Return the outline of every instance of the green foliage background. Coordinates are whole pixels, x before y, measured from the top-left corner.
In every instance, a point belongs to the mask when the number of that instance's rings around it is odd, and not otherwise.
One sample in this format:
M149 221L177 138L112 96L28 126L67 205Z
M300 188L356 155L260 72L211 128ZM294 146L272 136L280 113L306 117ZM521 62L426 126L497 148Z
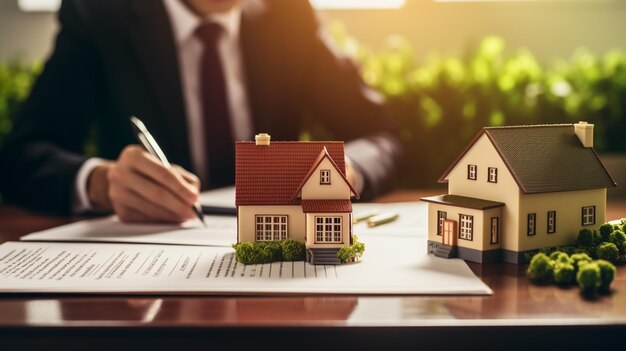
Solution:
M35 79L41 71L42 65L38 62L29 64L17 59L6 62L0 62L0 148L3 143L6 136L10 131L12 127L12 118L18 110L21 103L28 95Z
M626 138L622 135L626 127L626 51L614 50L600 56L580 48L568 59L561 59L550 65L542 65L532 53L522 48L507 54L504 40L496 36L486 37L476 45L469 47L464 55L458 56L430 53L421 63L407 40L399 36L390 37L384 50L373 51L363 46L349 36L341 24L331 25L332 36L341 48L362 63L363 80L384 94L402 128L402 138L408 147L409 158L404 173L404 185L433 185L441 173L472 137L484 126L556 123L572 123L582 120L595 124L595 149L601 152L626 153Z
M421 61L408 42L400 36L390 37L384 49L373 51L361 45L348 35L344 27L337 23L330 26L332 36L340 48L352 55L361 63L364 80L383 94L402 128L402 138L408 149L408 159L401 184L405 186L432 186L440 174L477 131L483 126L550 123L569 123L584 120L595 124L595 146L599 152L626 153L626 139L623 135L626 128L626 53L617 49L601 56L579 49L568 59L561 59L548 66L540 63L532 53L525 49L505 50L505 40L494 36L485 38L476 45L468 48L465 54L459 56L430 53ZM41 63L29 64L17 60L0 64L0 148L12 125L12 118L27 95L34 80L41 70ZM322 129L313 124L304 138L321 137L317 131Z

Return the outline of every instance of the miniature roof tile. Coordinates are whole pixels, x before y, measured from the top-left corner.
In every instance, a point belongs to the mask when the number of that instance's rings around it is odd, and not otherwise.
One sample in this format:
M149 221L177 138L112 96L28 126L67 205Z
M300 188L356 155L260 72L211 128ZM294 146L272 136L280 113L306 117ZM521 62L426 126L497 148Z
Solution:
M301 202L304 213L341 213L352 212L352 205L350 200L302 200Z
M431 197L421 198L421 201L433 203L453 206L474 209L483 210L500 207L505 205L504 203L486 200L475 198L456 195L450 195L446 194Z
M335 163L341 173L345 175L344 142L280 142L272 141L268 146L258 146L253 142L236 142L236 205L299 205L301 201L293 196L299 186L325 147L329 156Z
M615 183L602 163L594 149L584 147L575 133L573 124L552 125L517 126L501 127L488 127L481 130L448 168L440 178L439 182L446 182L448 175L465 154L483 134L487 135L524 194L583 190L616 187Z

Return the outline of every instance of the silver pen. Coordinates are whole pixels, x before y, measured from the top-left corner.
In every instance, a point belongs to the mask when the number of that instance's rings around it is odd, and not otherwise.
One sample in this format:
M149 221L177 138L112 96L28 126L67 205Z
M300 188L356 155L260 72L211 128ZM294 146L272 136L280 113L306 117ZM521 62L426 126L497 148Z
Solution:
M171 166L165 155L159 146L156 141L147 129L144 124L140 119L135 116L131 116L130 120L136 132L137 138L144 148L152 155L159 159L166 168L170 168ZM205 227L207 226L205 220L200 204L197 201L192 207L195 214Z

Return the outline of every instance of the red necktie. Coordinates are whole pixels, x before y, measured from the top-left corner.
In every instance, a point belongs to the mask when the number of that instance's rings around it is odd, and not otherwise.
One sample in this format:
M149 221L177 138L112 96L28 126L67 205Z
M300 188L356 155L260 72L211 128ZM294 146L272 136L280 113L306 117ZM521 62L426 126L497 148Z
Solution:
M228 185L234 183L234 143L225 81L220 56L218 50L218 43L223 33L223 28L215 23L207 23L198 27L195 34L202 42L204 47L201 59L201 95L202 101L205 142L208 152L208 179L203 180L204 188L213 188Z

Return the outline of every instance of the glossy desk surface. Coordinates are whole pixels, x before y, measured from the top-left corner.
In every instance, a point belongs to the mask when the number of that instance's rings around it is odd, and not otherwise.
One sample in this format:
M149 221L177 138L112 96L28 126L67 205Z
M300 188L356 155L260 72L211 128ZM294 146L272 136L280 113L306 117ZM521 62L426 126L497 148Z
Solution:
M22 335L38 330L64 330L69 332L102 330L162 330L164 334L172 330L256 330L260 329L275 330L287 329L296 334L305 330L330 333L334 330L367 329L370 336L383 330L412 331L407 335L414 336L421 329L435 334L438 329L453 330L462 325L464 330L513 327L517 330L527 328L552 327L567 333L578 328L596 328L595 332L626 328L626 266L618 267L612 294L592 300L582 298L577 288L562 288L529 284L522 267L510 264L470 265L473 271L495 291L492 296L471 297L467 296L302 296L280 297L174 296L116 296L0 295L0 345L4 331L11 331L11 336ZM48 217L5 206L0 208L0 242L18 239L20 235L65 223L73 219ZM433 191L415 191L397 191L379 199L380 202L413 201L421 196L434 195ZM626 217L626 200L608 201L608 218ZM372 331L368 328L381 326L394 328L378 328ZM57 334L46 334L50 339Z

